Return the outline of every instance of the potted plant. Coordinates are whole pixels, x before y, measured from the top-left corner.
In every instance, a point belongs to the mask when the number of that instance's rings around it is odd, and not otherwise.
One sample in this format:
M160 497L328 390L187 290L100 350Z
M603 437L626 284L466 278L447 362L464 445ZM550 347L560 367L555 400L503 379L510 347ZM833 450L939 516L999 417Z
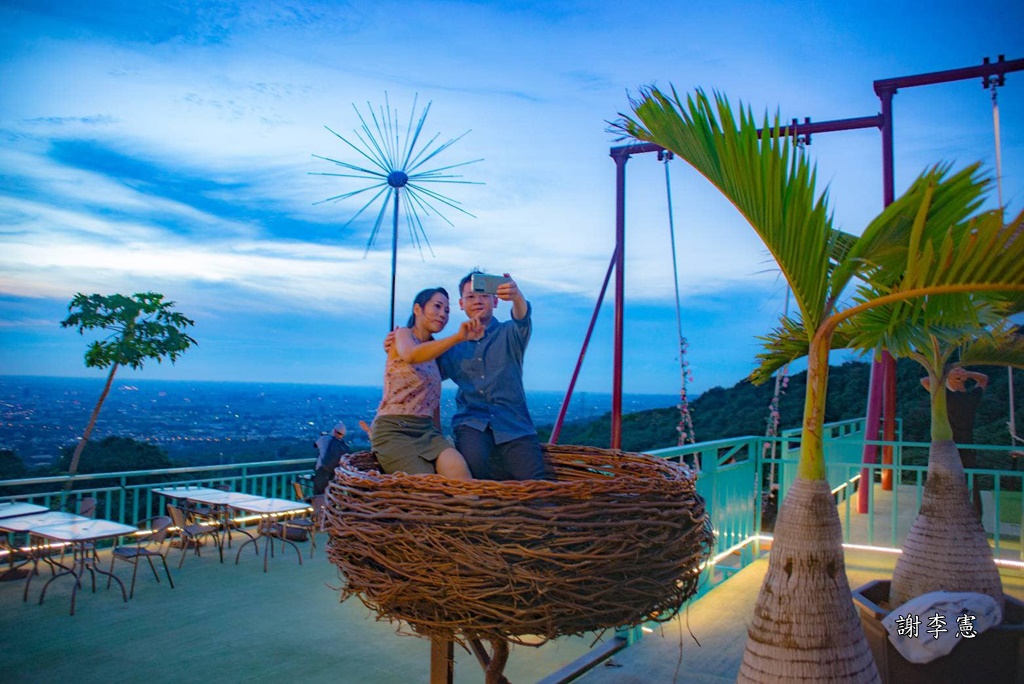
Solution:
M989 684L1019 682L1024 666L1024 602L1005 595L984 528L972 502L957 445L953 442L946 402L946 378L962 365L998 364L1024 367L1024 338L1010 333L1007 326L1000 323L989 329L919 328L889 342L894 353L916 359L926 369L931 402L931 438L927 475L920 510L905 539L891 581L874 580L853 592L864 629L885 682L944 682L983 681ZM935 591L972 592L989 595L1002 607L1003 622L971 639L963 639L949 654L927 663L911 663L894 647L882 622L886 615L913 598ZM992 302L979 301L979 312L983 314ZM959 350L959 361L950 363L954 350Z
M738 681L879 681L879 674L853 602L844 567L840 521L825 474L822 428L829 352L836 344L834 338L843 323L890 305L899 305L902 317L922 319L929 311L928 297L983 292L1024 293L1024 240L1014 240L1002 221L984 214L971 227L977 242L987 248L953 251L947 241L951 226L961 226L974 212L986 182L973 167L951 175L947 166L927 170L904 195L884 210L858 237L834 229L825 194L816 196L814 170L800 150L793 150L787 138L778 134L779 122L764 119L764 136L760 135L752 113L741 107L738 121L725 97L717 94L713 102L701 90L685 99L650 87L633 104L633 113L617 125L631 137L663 146L693 166L726 195L754 228L778 263L794 294L800 316L781 320L780 329L768 339L769 347L797 341L788 358L809 357L800 458L796 480L780 507L767 573L757 600ZM842 307L842 296L858 277L866 281L881 274L887 290L864 288L851 306ZM1019 228L1024 221L1023 213L1010 228Z

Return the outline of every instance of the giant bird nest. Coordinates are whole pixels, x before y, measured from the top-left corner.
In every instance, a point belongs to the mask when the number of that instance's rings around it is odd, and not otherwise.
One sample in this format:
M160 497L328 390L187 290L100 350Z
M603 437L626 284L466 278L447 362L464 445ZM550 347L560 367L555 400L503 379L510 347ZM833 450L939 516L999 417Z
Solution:
M342 599L355 596L385 619L405 622L419 635L460 640L487 639L524 643L671 618L697 590L701 565L709 556L714 539L705 505L695 488L695 474L684 466L646 455L586 447L544 445L545 454L558 481L456 481L434 475L383 474L372 452L344 456L326 493L325 517L330 536L328 557L343 573Z

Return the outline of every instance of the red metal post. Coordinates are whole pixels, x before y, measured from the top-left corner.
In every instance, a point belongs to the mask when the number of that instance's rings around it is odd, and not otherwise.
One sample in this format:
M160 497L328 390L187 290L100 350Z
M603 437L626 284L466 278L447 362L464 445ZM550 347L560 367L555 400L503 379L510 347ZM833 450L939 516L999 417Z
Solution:
M610 449L620 449L622 440L622 384L623 362L624 300L624 248L625 226L625 166L631 154L627 151L621 151L617 154L613 151L612 156L616 164L616 245L614 339L613 362L613 388L612 395Z
M865 440L876 441L878 438L882 405L882 393L884 385L882 351L877 351L873 356L869 386L867 411L866 415L864 436ZM858 487L858 498L857 509L858 513L868 513L868 497L873 478L868 468L862 468L860 483ZM862 464L873 464L877 462L878 445L865 443L862 458Z
M872 365L865 425L865 438L873 441L878 439L880 427L884 425L883 435L895 434L895 416L896 406L895 395L888 402L884 401L884 390L889 381L888 376L895 373L895 361L888 351L882 350L876 357ZM875 88L881 102L880 128L882 143L883 205L887 206L895 200L892 100L897 88L892 84L881 85L876 81ZM868 480L868 469L862 469L861 485L858 489L858 513L868 513L868 488L874 483ZM878 459L878 445L865 444L862 460L865 464L876 463Z
M882 463L886 465L893 465L893 447L891 443L895 441L896 379L896 373L895 360L890 354L886 353L885 386L883 392L883 414L885 418L883 422L883 440L889 443L882 447ZM893 469L882 470L882 490L891 492L893 485Z
M617 262L617 248L611 258L591 320L570 382L549 440L550 444L557 444L561 429L578 377L603 301L612 272Z

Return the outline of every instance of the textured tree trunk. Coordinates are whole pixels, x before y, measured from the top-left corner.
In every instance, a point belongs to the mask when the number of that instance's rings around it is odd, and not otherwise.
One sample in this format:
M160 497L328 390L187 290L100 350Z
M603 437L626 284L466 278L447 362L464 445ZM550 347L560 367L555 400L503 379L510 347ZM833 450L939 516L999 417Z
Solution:
M976 592L993 596L1002 607L1004 599L1000 576L982 524L974 509L968 493L965 474L955 442L948 439L931 442L927 476L920 510L903 544L903 551L894 569L889 595L890 607L894 608L917 596L934 591Z
M798 477L788 491L779 513L766 576L759 595L748 631L748 639L737 681L776 684L783 682L880 682L879 675L863 632L846 575L843 555L841 524L833 497L825 480Z
M71 489L71 479L77 472L81 454L98 418L98 414L105 399L109 393L118 364L114 363L111 367L105 386L93 410L82 438L79 442L73 454L68 473L70 477L65 484L65 489Z

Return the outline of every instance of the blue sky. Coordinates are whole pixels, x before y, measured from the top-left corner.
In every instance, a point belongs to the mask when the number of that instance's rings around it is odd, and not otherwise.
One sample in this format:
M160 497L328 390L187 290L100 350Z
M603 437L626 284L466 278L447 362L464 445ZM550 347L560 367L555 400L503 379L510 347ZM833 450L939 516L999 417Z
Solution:
M432 104L424 132L444 140L470 130L438 162L483 161L465 168L465 178L485 184L444 188L477 218L447 212L455 226L434 219L424 222L435 255L422 255L400 233L397 306L404 314L416 290L439 284L451 289L471 267L512 274L534 305L535 331L525 366L528 389L566 388L614 245L614 169L607 127L642 85L715 88L759 111L820 121L871 115L879 111L873 80L976 65L985 57L1024 57L1024 4L1017 2L712 3L478 2L12 2L0 1L0 374L103 376L82 363L87 340L58 326L74 293L161 291L194 320L198 345L174 364L149 364L142 377L379 385L384 371L380 343L388 324L390 249L386 235L363 257L375 210L342 229L363 202L316 203L362 186L359 181L312 174L336 170L313 154L359 161L325 126L347 136L360 124L352 105L381 104L385 94L404 122L415 97ZM783 309L785 289L756 236L706 182L677 162L671 168L684 331L689 339L694 391L735 383L752 369L757 342ZM672 273L663 166L650 154L628 162L625 391L672 394L679 386ZM975 80L899 91L894 101L897 193L932 162L995 166L990 95ZM880 134L870 130L816 135L808 149L830 189L837 225L857 234L881 208ZM1016 72L1000 90L1004 202L1016 213L1024 201L1024 72ZM608 296L578 387L610 392L612 310Z

